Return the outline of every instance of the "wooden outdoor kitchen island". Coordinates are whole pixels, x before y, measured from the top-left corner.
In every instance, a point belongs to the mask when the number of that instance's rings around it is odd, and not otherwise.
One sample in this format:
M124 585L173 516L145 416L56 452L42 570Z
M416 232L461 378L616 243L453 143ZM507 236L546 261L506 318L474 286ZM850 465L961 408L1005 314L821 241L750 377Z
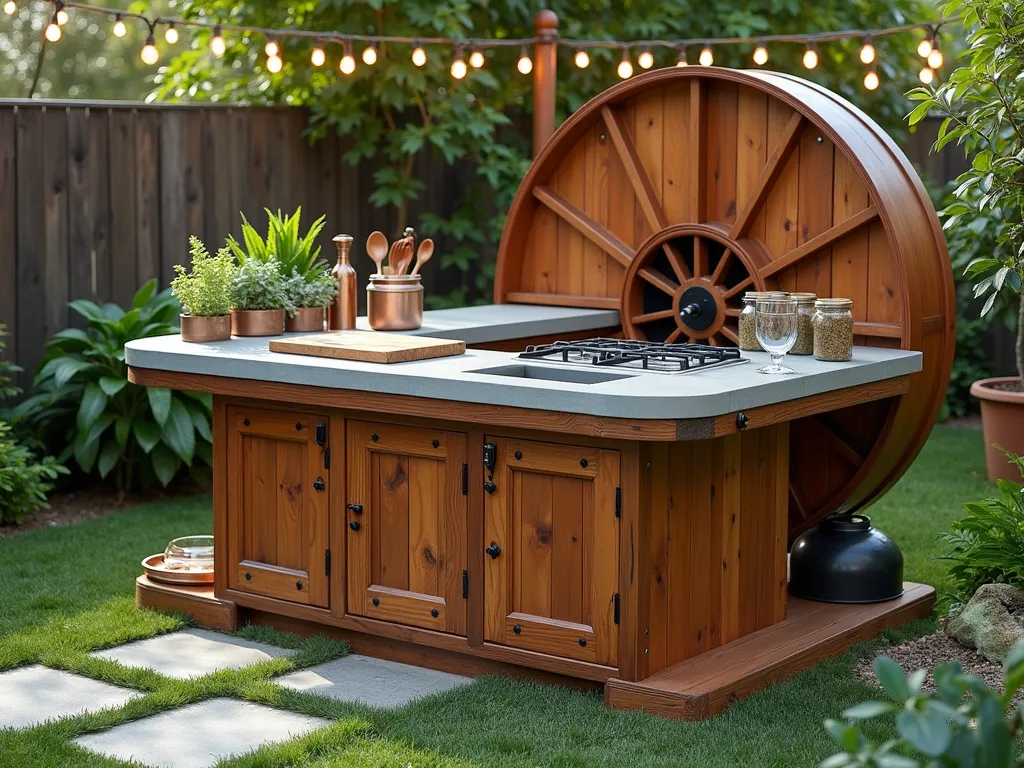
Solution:
M954 334L952 279L939 225L918 178L890 139L854 108L817 86L783 75L691 67L656 71L614 87L573 115L539 154L510 211L497 266L496 306L455 311L433 335L467 339L472 349L460 356L387 366L271 353L262 339L187 345L174 336L128 344L129 378L140 384L213 392L215 586L206 590L183 590L138 579L139 605L192 613L201 624L230 630L243 620L345 637L357 652L469 674L510 673L581 685L603 684L607 704L691 719L713 716L732 702L891 626L930 613L934 590L909 583L903 598L871 606L844 606L787 599L787 542L832 511L862 509L892 485L914 458L933 424L949 372ZM758 376L763 353L744 353L746 364L676 376L542 369L514 356L531 340L623 334L628 338L731 343L743 290L774 287L854 298L856 346L853 362L833 364L793 357L794 376ZM679 297L700 290L715 309L709 326L689 327Z

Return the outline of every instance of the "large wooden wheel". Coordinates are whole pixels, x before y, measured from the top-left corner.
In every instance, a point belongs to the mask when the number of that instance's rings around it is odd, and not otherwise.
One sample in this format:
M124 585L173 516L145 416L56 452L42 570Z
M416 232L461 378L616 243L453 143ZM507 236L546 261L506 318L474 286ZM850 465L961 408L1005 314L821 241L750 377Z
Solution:
M556 133L535 160L511 207L499 252L495 289L495 301L619 308L624 334L630 338L734 344L742 292L759 289L799 290L854 299L856 343L923 351L925 364L907 396L848 408L793 423L791 434L790 534L794 536L833 511L863 509L895 482L920 450L939 411L952 363L955 313L952 276L941 228L922 183L899 148L872 120L840 97L810 82L778 73L691 67L662 69L618 84L579 109Z

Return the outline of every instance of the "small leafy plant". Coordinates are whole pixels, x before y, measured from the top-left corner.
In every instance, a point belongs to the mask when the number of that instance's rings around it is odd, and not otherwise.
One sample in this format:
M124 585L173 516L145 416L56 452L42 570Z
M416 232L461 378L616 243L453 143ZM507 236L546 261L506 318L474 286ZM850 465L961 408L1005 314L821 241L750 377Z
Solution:
M993 690L979 676L965 675L958 661L936 665L933 677L937 691L934 695L922 690L927 670L917 670L908 677L896 662L884 656L875 660L876 677L892 701L869 701L851 707L842 714L844 721L826 720L825 729L844 750L822 761L819 768L916 768L920 766L954 768L1007 768L1024 764L1024 759L1015 754L1015 740L1024 726L1024 706L1012 706L1014 697L1024 684L1024 641L1011 648L1004 667L1005 692L1001 694ZM863 735L859 724L881 717L894 717L898 738L875 744Z
M1024 589L1024 489L1022 485L1006 480L998 480L998 497L965 504L966 513L962 518L951 523L951 532L941 535L940 539L951 547L950 552L941 558L952 562L950 576L955 586L955 598L959 603L968 600L980 586L990 583L1004 583ZM1017 467L1024 482L1024 458L1006 453Z
M97 472L101 478L111 477L121 493L158 481L166 487L184 464L198 472L197 463L212 464L210 419L212 403L208 394L179 392L164 388L138 386L127 381L124 345L131 340L177 333L176 321L182 307L168 290L158 293L156 280L148 281L136 294L128 312L114 304L99 305L80 299L68 305L88 322L87 330L72 328L58 332L46 344L47 352L36 374L32 392L12 410L17 426L30 431L55 453L62 464L72 458L84 473Z
M301 206L290 216L283 216L280 210L275 214L267 208L268 230L265 240L242 214L244 247L232 236L228 236L227 245L238 260L243 267L248 261L267 262L275 259L282 277L290 275L293 270L306 277L317 271L321 247L315 246L315 242L325 223L324 215L316 220L304 236L300 236Z
M24 517L42 507L48 507L47 498L59 475L69 472L50 455L37 462L29 449L18 442L9 424L0 420L0 524L19 524Z
M171 290L184 307L187 314L197 317L214 317L228 314L231 306L231 282L236 272L234 259L229 248L223 247L213 257L200 239L193 235L189 237L191 257L191 272L187 273L182 265L174 265L176 276L171 284Z
M337 294L336 282L328 270L322 269L306 278L293 270L291 274L284 282L284 289L289 301L293 308L290 312L294 316L294 309L301 308L325 308L333 302Z
M13 375L22 371L22 368L7 360L0 358L0 400L19 394L22 390L13 384ZM6 324L0 324L0 354L6 347L5 338L9 336Z
M283 280L277 261L272 258L267 261L250 260L242 263L231 282L231 301L233 308L241 310L257 310L284 309L291 311L294 309L285 292Z

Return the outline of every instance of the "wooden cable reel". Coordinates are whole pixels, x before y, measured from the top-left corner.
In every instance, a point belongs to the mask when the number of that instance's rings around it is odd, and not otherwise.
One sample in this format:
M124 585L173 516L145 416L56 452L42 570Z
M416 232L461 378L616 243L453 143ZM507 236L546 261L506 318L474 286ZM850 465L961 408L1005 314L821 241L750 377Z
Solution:
M794 536L836 510L858 510L874 501L899 478L921 449L941 406L952 362L955 333L953 279L941 228L922 182L895 143L866 115L840 97L815 84L781 73L693 67L661 69L618 84L583 106L562 125L535 160L510 209L499 252L495 288L495 301L620 309L624 334L630 338L735 345L742 294L747 290L797 290L854 299L856 344L921 350L924 370L913 376L908 395L794 421L791 430L790 536Z

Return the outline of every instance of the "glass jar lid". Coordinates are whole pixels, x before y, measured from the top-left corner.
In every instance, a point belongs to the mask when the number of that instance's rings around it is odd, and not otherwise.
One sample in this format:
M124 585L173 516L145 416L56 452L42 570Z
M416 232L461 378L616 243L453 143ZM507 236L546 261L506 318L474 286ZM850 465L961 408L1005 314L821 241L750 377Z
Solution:
M798 304L815 304L817 297L815 293L807 292L791 292L789 297L797 300Z
M746 291L743 296L743 301L753 301L765 298L784 298L791 295L784 291Z
M815 300L815 307L819 309L834 310L834 311L845 310L850 310L853 306L853 300L844 298L823 298Z

